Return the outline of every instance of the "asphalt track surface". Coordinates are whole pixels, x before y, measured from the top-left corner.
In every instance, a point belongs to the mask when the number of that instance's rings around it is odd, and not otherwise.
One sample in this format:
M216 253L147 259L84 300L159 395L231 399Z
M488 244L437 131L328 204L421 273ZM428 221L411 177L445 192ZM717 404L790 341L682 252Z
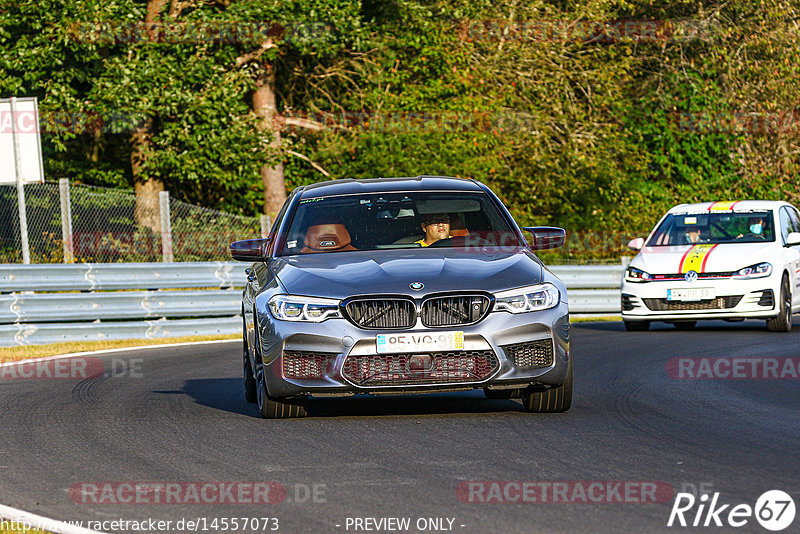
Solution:
M139 369L86 380L0 380L0 503L60 520L165 519L231 517L278 517L281 532L357 532L346 528L347 517L410 517L413 533L417 518L454 518L453 533L709 531L701 528L666 528L672 501L654 504L520 503L472 503L460 501L455 488L463 481L663 481L678 491L688 483L721 492L721 502L753 504L764 491L782 488L800 505L800 379L676 380L666 373L667 362L673 357L800 357L799 319L792 334L768 333L761 322L707 322L694 331L682 332L662 323L645 333L625 333L620 322L573 324L575 396L569 413L542 415L524 413L518 400L485 400L480 392L393 397L362 397L313 400L307 419L270 421L259 419L255 406L244 403L240 383L240 344L232 343L140 350L103 356L107 371L113 358ZM207 481L275 481L288 488L287 500L276 505L128 504L75 504L67 491L73 484L90 481L202 482ZM752 519L736 532L767 532ZM305 490L315 484L325 492L307 500ZM800 518L785 532L798 532Z

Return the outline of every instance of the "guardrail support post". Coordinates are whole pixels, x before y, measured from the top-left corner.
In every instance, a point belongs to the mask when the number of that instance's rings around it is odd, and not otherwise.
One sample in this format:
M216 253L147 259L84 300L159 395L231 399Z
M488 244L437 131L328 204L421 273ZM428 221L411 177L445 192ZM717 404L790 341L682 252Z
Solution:
M269 215L265 214L260 214L261 237L264 238L268 237L271 224L271 219Z
M160 219L161 224L162 254L163 262L173 262L173 254L170 216L169 195L168 191L159 192Z
M60 199L62 236L64 259L64 263L74 263L72 227L70 194L68 178L61 178L59 181L59 189Z

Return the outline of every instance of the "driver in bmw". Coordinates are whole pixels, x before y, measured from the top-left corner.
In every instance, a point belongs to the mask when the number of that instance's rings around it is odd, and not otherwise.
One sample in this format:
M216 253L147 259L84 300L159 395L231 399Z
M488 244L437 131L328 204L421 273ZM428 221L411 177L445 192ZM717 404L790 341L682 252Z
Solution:
M425 238L414 242L422 247L426 247L440 240L450 238L450 218L448 214L428 214L423 216L423 221L420 226L425 233Z

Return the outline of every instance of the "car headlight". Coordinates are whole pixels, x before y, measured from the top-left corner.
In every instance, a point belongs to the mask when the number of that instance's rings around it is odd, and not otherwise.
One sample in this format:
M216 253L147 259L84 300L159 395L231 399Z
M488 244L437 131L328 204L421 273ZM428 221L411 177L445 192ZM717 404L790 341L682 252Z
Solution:
M738 279L751 279L767 277L771 275L772 271L772 264L766 262L751 266L741 269L733 274L731 278Z
M640 269L632 267L628 267L625 272L625 280L629 282L646 282L652 280L652 275Z
M537 285L531 286L495 293L495 311L507 311L513 313L522 313L548 309L557 305L559 301L559 290L553 285L549 283L544 283Z
M320 322L334 318L342 318L339 308L339 300L320 298L289 295L276 295L269 300L268 306L274 318L285 321Z

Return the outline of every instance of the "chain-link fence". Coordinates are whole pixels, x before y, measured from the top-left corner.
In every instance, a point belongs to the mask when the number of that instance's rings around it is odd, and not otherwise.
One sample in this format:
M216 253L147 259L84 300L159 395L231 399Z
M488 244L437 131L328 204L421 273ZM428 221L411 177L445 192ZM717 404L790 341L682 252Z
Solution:
M239 239L258 238L261 234L259 218L244 217L186 203L181 201L170 200L170 208L174 261L197 261L230 259L228 247L231 242Z
M69 188L72 223L72 242L74 262L152 262L161 260L160 233L137 223L135 216L136 199L134 194L128 191L86 186L73 186Z
M260 218L240 216L153 195L149 197L128 191L90 186L45 183L25 185L28 237L31 263L77 262L153 262L171 258L172 261L208 261L229 259L228 244L233 240L259 237L262 231ZM0 186L0 263L22 263L22 247L19 224L16 186ZM169 227L162 233L162 222L169 220ZM164 253L164 241L168 242L170 255ZM170 214L169 218L162 217L162 210ZM62 225L62 210L65 215L66 224Z
M31 263L63 262L63 251L61 229L61 217L58 184L52 183L25 185L27 220ZM20 233L16 185L1 185L0 191L0 261L4 263L19 263L23 261Z
M131 191L81 185L69 185L63 181L59 183L30 184L25 186L28 235L31 263L80 262L112 263L117 262L210 261L229 260L228 245L234 240L260 237L270 222L256 217L240 216L171 199L166 194L136 195ZM563 248L538 253L547 264L618 264L621 257L632 255L625 245L636 235L623 231L617 232L571 231ZM0 184L0 263L21 263L23 259L19 224L16 186ZM62 208L67 222L62 230ZM168 228L162 233L162 223Z

